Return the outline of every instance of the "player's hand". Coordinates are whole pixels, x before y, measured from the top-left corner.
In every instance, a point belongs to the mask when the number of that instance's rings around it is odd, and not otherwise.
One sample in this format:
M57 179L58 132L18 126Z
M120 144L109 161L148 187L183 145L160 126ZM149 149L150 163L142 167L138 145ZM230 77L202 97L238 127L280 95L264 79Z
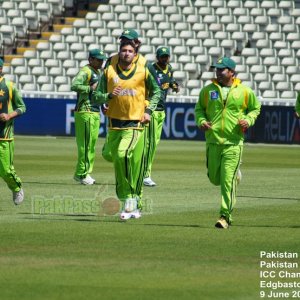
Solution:
M199 126L200 130L206 131L210 129L211 129L212 125L212 123L210 122L203 122L205 123L201 123L203 124Z
M3 113L1 113L0 116L0 121L2 122L6 122L10 120L10 118L9 114Z
M144 114L141 121L142 124L148 124L150 122L151 118L151 117L148 113L144 113Z
M113 95L111 96L117 96L121 93L122 89L122 87L120 86L118 86L114 88L111 94Z
M299 113L295 112L294 114L295 118L300 119L300 117Z
M249 125L247 121L242 119L240 120L238 120L238 124L240 125L243 130L245 130L249 128Z

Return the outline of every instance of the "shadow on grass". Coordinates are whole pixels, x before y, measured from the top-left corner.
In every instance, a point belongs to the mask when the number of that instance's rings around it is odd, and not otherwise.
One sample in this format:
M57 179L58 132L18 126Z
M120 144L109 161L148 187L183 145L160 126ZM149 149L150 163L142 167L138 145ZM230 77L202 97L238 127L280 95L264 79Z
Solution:
M281 200L296 201L300 201L300 198L296 198L282 197L271 197L259 196L255 196L239 195L238 198L251 198L260 199L277 200Z
M116 217L109 216L105 217L103 216L79 215L63 215L59 218L54 215L39 215L37 216L30 213L18 213L21 215L32 215L32 217L23 217L28 220L28 219L38 221L63 221L86 222L109 223L127 224L131 226L138 226L161 227L195 228L210 229L214 228L214 225L209 226L194 224L177 224L155 223L140 223L133 220L125 220L127 221L120 220ZM231 227L233 231L234 228L285 228L296 229L300 228L300 225L248 225L236 224L229 227L229 231ZM86 217L84 218L76 218L78 217Z
M64 221L87 222L110 223L129 224L135 226L149 226L158 227L156 226L163 227L175 227L198 228L212 228L211 226L207 226L192 224L170 224L148 223L138 223L133 220L120 220L116 215L115 217L111 216L99 216L79 214L77 215L61 215L61 217L57 217L57 215L34 215L28 212L17 213L23 215L31 215L31 217L24 217L24 219L27 219L39 221ZM78 217L86 217L84 218L76 218Z
M207 226L191 224L188 225L184 224L159 224L155 223L151 224L139 224L136 223L132 225L144 226L148 226L161 227L177 227L194 228L211 228L211 226Z
M239 227L256 228L300 228L300 225L285 225L287 226L281 225L234 225L231 227Z
M30 181L31 182L27 181L23 181L23 183L28 184L33 184L50 185L69 185L73 186L75 185L79 186L83 186L85 185L80 185L80 184L75 182L71 183L72 182L68 183L64 183L52 182L46 182ZM92 186L108 185L112 185L112 186L116 184L114 183L96 183Z
M27 219L39 221L62 221L89 222L106 223L110 223L127 224L132 226L167 227L172 227L195 228L214 228L214 225L209 226L194 224L178 224L156 223L142 223L133 219L125 220L120 220L117 215L112 216L106 215L99 215L77 214L34 214L30 212L21 212L17 215L28 215L23 219ZM300 228L300 225L252 225L234 224L229 228L292 228ZM30 215L31 217L27 216Z

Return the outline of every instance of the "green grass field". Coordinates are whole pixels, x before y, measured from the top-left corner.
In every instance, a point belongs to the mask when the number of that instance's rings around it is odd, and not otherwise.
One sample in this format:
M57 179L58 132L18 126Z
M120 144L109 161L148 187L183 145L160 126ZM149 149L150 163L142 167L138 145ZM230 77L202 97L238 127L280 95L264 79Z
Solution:
M300 205L300 146L245 145L242 168L243 178L238 190L238 200L234 214L234 225L228 230L220 230L213 227L218 217L220 198L219 188L210 184L206 176L204 143L188 141L162 141L158 150L152 176L159 186L152 188L144 188L146 211L141 219L120 222L117 216L105 216L102 209L92 209L90 204L100 203L108 197L115 197L113 166L102 159L100 152L104 139L99 140L94 175L98 185L90 186L81 186L72 179L76 160L76 146L73 138L32 137L17 136L15 144L15 167L24 184L26 200L19 208L13 205L10 192L2 180L1 187L0 216L0 273L1 299L64 299L222 299L260 299L259 292L260 251L286 251L299 253ZM66 208L55 208L49 205L56 201L70 206ZM72 203L77 205L71 213L70 208Z

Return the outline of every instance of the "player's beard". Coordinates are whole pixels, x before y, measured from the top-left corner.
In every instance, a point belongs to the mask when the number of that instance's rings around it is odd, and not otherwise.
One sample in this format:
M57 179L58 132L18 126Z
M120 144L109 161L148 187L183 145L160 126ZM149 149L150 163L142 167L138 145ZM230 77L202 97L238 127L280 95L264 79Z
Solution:
M134 59L129 56L125 55L124 57L120 57L120 61L119 64L123 67L121 68L128 69L131 65L133 60Z
M232 82L231 83L231 78L229 78L221 74L219 75L217 75L217 79L218 83L222 85L223 86L231 86Z

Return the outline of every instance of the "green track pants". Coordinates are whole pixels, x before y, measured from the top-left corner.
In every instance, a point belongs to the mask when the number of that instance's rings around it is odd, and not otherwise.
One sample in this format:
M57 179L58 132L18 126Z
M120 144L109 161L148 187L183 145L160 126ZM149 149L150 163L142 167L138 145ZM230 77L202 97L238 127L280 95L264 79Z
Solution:
M211 183L218 186L219 184L221 187L221 204L220 215L224 216L230 222L232 222L232 218L231 214L236 201L236 189L237 183L236 178L240 163L242 155L243 145L229 145L207 144L206 147L206 151L208 176Z
M147 144L147 149L145 157L146 162L145 177L150 177L151 175L152 166L157 148L159 141L160 141L163 125L165 118L165 112L163 111L154 111L151 116L151 120L149 124L150 125L144 128L147 132L147 141L146 146Z
M116 193L120 201L124 201L129 198L133 198L137 197L141 199L142 194L144 167L144 130L133 129L117 130L110 129L108 136L108 144L111 150L115 173L116 183Z
M14 168L13 164L14 150L14 141L0 141L0 177L2 177L11 191L16 192L20 191L22 184L21 180L17 175Z
M75 174L76 177L85 178L87 175L92 173L94 165L95 155L95 148L99 133L100 121L100 117L99 113L79 112L75 112L75 131L78 154L78 159Z
M106 161L111 162L113 161L112 158L111 150L109 145L108 140L109 135L107 131L105 142L102 149L102 156Z

